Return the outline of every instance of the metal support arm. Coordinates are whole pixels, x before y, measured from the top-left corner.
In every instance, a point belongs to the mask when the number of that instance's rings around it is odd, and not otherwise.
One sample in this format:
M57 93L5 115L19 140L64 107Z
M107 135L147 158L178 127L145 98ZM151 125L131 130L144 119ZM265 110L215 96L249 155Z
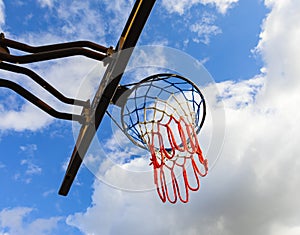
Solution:
M81 123L85 123L85 119L84 116L75 114L65 113L60 112L56 110L34 95L19 85L11 81L3 79L0 79L0 87L3 87L8 88L14 91L36 106L52 116L59 119L70 120L72 120L77 121Z
M83 56L100 61L108 57L114 52L112 47L108 48L89 41L79 41L64 43L42 46L32 46L5 38L4 34L2 32L0 35L0 48L4 49L0 51L0 61L6 61L12 63L24 64L42 61L55 59L62 58L79 55ZM18 56L14 55L10 55L10 48L16 49L25 52L32 54Z
M38 46L32 46L5 38L3 33L1 33L0 36L0 46L4 47L4 46L26 52L31 53L49 52L49 51L66 49L79 47L83 48L85 47L109 55L112 48L108 48L89 41L79 41L63 43L50 45Z
M12 40L6 38L2 32L0 35L0 69L25 75L29 77L47 91L59 100L67 104L81 106L83 106L82 115L73 114L60 112L54 109L43 101L16 83L4 79L0 79L0 87L5 87L14 91L47 113L56 118L68 120L73 120L85 124L89 117L87 116L90 112L90 102L66 97L37 74L33 71L27 68L18 66L13 64L24 64L62 58L79 55L87 57L95 60L102 61L107 57L106 63L110 61L110 57L114 52L113 47L108 48L89 41L79 41L41 46L32 46ZM10 48L16 49L30 54L18 55L10 55Z
M74 47L76 48L71 48L56 50L44 52L41 52L28 55L17 56L4 53L0 53L0 60L2 61L6 61L11 63L22 64L31 63L49 60L62 58L80 55L93 59L101 61L105 58L107 57L107 55L101 54L93 51L78 47Z
M21 74L26 75L29 77L59 100L67 104L76 105L80 106L87 107L89 106L89 102L76 99L74 99L66 97L57 90L36 73L29 69L15 65L3 62L1 63L0 64L0 69L12 72Z

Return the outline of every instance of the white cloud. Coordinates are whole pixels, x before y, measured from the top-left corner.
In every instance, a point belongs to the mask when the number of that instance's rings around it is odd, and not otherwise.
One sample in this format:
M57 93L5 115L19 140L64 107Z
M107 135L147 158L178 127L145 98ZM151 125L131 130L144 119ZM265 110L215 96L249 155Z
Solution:
M3 1L4 0L0 0L0 29L2 28L5 23L5 5Z
M19 153L26 156L20 161L20 165L21 167L17 173L15 173L14 178L14 180L19 180L28 184L31 183L32 179L32 176L36 175L40 175L42 172L42 168L38 166L38 165L34 163L34 157L35 153L37 150L37 145L33 144L27 144L29 145L21 146L20 147L21 152Z
M211 5L215 6L220 13L225 14L229 8L230 9L235 4L240 0L174 0L163 0L162 3L165 8L171 13L177 13L181 15L194 6L199 5L197 4Z
M30 176L32 175L41 174L42 170L43 169L32 162L32 161L27 159L23 159L20 163L20 165L25 165L27 168L25 172L25 174Z
M210 37L222 33L222 31L218 26L214 25L215 18L213 15L205 14L204 13L201 20L191 25L190 28L191 32L196 33L198 37L193 39L193 40L197 42L201 42L205 44L209 44L210 40Z
M261 53L267 65L266 68L266 73L270 78L269 92L272 92L272 86L275 89L280 86L284 89L296 89L298 86L298 80L300 69L296 62L300 60L299 47L300 29L293 23L298 21L299 19L298 11L300 7L300 1L291 0L289 1L266 1L267 5L272 8L272 12L267 17L263 25L263 30L260 35L261 39L256 49Z
M213 5L217 8L220 13L224 14L237 3L238 3L239 0L201 0L202 4L211 4Z
M110 1L106 0L102 1L95 0L85 1L74 1L68 0L64 1L50 0L37 0L41 7L47 7L52 9L45 16L44 20L48 21L53 18L58 22L59 27L50 27L44 31L47 32L53 31L53 35L63 35L63 40L71 40L75 38L79 40L86 39L103 43L116 43L119 36L124 26L133 4L133 0L118 0Z
M226 125L227 133L222 154L218 162L203 181L202 188L199 192L192 194L189 204L178 204L174 206L160 203L154 191L139 193L135 193L115 190L95 181L91 206L85 211L69 216L68 223L79 228L87 234L186 234L190 235L195 234L250 235L254 234L273 235L281 234L292 235L299 233L300 185L299 168L300 170L299 150L300 128L299 123L300 113L298 107L300 100L299 92L300 84L300 68L298 64L300 52L300 29L295 22L300 22L300 4L298 0L266 1L267 5L272 8L264 23L260 42L257 49L263 56L265 64L265 73L252 79L238 82L227 81L218 85L226 110ZM118 170L112 175L118 179Z
M34 131L50 123L51 119L48 115L44 113L40 110L38 108L34 107L30 104L27 104L23 106L21 111L16 111L12 110L3 112L0 113L0 118L2 121L0 125L0 129L4 130L7 129L13 129L17 131L21 131L25 130L25 129Z
M89 38L92 40L103 38L106 33L104 25L105 25L105 22L98 7L93 7L92 3L96 4L95 1L58 1L58 6L54 9L57 11L57 15L60 19L63 24L61 28L61 32L66 36L70 37L83 38Z
M275 225L271 228L272 230L273 235L278 235L285 234L292 235L296 235L300 234L300 227L299 225L291 226Z
M105 6L105 12L112 17L108 20L110 27L109 26L108 31L105 33L109 33L114 37L113 40L117 40L125 25L125 23L130 13L133 6L134 1L132 0L104 0L103 2ZM117 34L115 33L118 32Z
M263 88L265 84L265 78L262 76L258 76L251 79L242 82L226 81L219 84L218 85L220 92L218 99L224 101L227 108L236 109L246 108L249 104L251 104L255 102L259 93Z
M21 151L26 153L26 155L33 156L35 152L36 150L37 152L37 145L35 144L27 144L29 145L21 146L20 145L20 149Z
M0 211L0 234L15 234L24 235L29 234L36 235L51 234L57 227L58 223L63 218L59 217L53 217L46 219L38 218L34 220L27 220L30 218L30 214L33 210L32 208L24 207L17 207L15 208L7 208Z
M300 182L298 174L300 165L298 157L299 123L300 114L297 108L299 103L299 79L300 73L298 64L300 52L299 39L299 26L294 22L299 22L300 5L298 0L285 0L277 1L265 0L266 4L272 9L264 24L260 42L257 49L263 56L265 63L265 78L258 77L242 82L225 82L218 85L226 108L226 122L227 134L221 158L203 181L202 189L198 193L193 193L189 204L180 204L173 206L161 203L155 191L135 193L116 190L95 181L91 206L85 211L69 216L68 223L79 228L87 234L124 234L124 230L129 234L200 234L198 233L233 235L237 234L294 235L299 231L299 208ZM25 226L24 218L33 210L29 208L16 208L0 211L1 233L9 232L13 234L43 234L57 223L58 219L40 220ZM17 130L28 128L36 129L52 121L46 115L39 119L36 109L28 109L32 106L23 105L21 112L13 111L1 113L0 118L7 124L1 128L11 126ZM236 1L163 1L169 11L182 14L187 9L198 3L213 4L223 13ZM115 168L111 168L106 177L128 183L127 179ZM126 167L143 165L135 159L125 164ZM53 76L53 82L59 82L60 76L55 76L54 67L49 71ZM76 33L75 28L70 28L72 24L66 24L66 32ZM61 83L60 88L72 95L69 89ZM65 21L71 20L71 15L67 15ZM141 181L142 177L135 180Z
M42 7L47 7L52 8L54 4L54 1L56 0L38 0L38 2L41 6Z
M43 192L42 196L43 194L43 197L49 197L47 196L56 194L56 190L54 189L53 189Z

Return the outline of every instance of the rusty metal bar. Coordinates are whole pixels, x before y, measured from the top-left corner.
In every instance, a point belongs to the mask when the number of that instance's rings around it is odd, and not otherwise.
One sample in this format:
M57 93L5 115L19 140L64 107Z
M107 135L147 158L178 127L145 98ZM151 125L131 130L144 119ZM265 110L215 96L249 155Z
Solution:
M87 101L80 100L66 97L52 86L48 83L41 77L30 69L11 64L10 64L3 62L1 63L0 64L0 69L1 69L12 72L21 74L26 75L29 77L46 90L58 99L63 102L67 104L76 105L78 106L89 107L89 102Z
M78 47L73 47L75 48L62 49L51 51L35 53L34 54L17 56L4 53L0 52L0 61L4 61L12 63L21 64L31 63L43 61L48 60L56 59L80 55L93 59L101 61L108 56L103 54L86 49Z
M2 79L0 79L0 87L3 87L8 88L14 91L36 106L55 118L67 120L72 120L77 121L83 124L85 122L85 118L83 116L75 114L65 113L60 112L56 110L34 95L16 83L13 82L8 80Z
M30 53L37 53L50 51L57 50L72 48L77 47L84 47L89 48L93 50L107 54L111 48L108 48L98 44L88 41L79 41L63 43L55 44L51 45L37 46L33 46L15 41L10 39L5 38L3 33L1 33L0 36L0 46L4 46Z

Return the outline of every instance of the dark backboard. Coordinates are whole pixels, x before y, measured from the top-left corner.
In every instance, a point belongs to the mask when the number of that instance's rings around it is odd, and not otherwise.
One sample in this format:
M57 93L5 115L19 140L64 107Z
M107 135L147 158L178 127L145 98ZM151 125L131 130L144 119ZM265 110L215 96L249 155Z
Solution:
M117 89L123 74L142 31L145 24L155 3L155 0L137 0L134 5L126 24L117 44L115 51L104 75L91 105L91 121L82 125L65 175L59 191L59 195L67 195L83 160L94 137L106 111Z

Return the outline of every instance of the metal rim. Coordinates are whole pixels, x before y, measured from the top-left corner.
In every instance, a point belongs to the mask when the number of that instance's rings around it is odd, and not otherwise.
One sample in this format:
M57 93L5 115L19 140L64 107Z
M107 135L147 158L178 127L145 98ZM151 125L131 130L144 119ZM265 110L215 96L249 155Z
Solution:
M122 127L123 131L127 137L131 140L131 142L140 147L144 149L148 149L145 144L143 145L141 144L130 135L127 131L126 125L124 122L124 118L123 120L125 105L126 107L128 97L132 94L132 92L139 88L142 84L150 81L153 80L159 81L160 80L165 80L171 77L173 77L181 79L185 81L195 88L197 92L200 96L202 101L202 118L199 125L197 125L197 128L196 133L197 135L200 131L204 123L206 115L206 103L203 95L200 89L195 83L188 79L182 76L177 74L167 73L162 73L158 74L152 75L141 80L140 82L126 85L124 86L133 86L128 90L124 93L126 101L125 103L124 101L121 107L121 119Z

